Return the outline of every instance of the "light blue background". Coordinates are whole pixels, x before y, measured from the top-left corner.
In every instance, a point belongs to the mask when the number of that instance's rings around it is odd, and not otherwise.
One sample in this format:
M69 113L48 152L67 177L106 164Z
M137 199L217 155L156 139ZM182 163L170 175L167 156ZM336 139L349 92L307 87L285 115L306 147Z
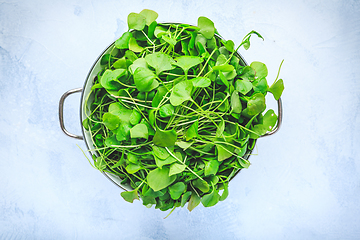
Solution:
M0 239L273 239L360 239L360 231L360 1L348 0L298 0L212 1L197 0L147 1L83 0L71 1L19 0L0 1L0 218ZM270 84L275 79L280 61L284 59L281 75L286 87L283 95L284 117L282 128L274 135L258 141L256 155L251 157L252 166L238 175L230 184L230 194L227 200L209 208L199 206L189 214L186 208L177 210L165 220L166 213L153 209L147 209L138 201L133 204L125 202L120 196L120 189L91 167L77 145L85 150L85 142L67 137L60 129L58 118L58 103L62 94L69 89L81 87L91 66L102 50L127 30L126 16L131 12L140 12L145 7L159 12L159 22L181 22L196 24L199 16L206 16L213 20L219 32L227 39L232 39L238 45L245 34L254 29L264 35L265 41L253 37L250 49L240 51L248 62L257 60L268 64ZM80 134L79 111L79 94L73 94L65 101L65 124L70 132Z

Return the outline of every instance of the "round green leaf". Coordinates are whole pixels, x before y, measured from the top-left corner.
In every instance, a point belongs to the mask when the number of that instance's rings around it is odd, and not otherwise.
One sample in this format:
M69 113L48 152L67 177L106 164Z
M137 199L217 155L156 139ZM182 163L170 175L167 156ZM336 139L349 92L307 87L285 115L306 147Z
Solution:
M182 182L178 182L168 187L171 198L175 200L179 199L182 194L186 189L186 187L184 183Z
M198 18L198 26L200 29L199 31L205 38L210 39L214 36L215 30L214 23L209 19L205 17L202 16Z
M172 184L176 179L176 176L169 176L169 168L165 167L161 168L163 169L158 168L153 170L148 173L147 177L147 181L151 189L152 188L155 192L161 190Z
M157 80L154 79L156 79L156 75L149 69L141 67L138 67L134 73L134 81L136 86L139 91L144 92L148 92L152 90L157 87L158 87L159 84Z
M172 116L174 113L174 107L170 104L166 104L162 106L159 110L159 112L160 116L164 118Z
M204 207L210 207L215 205L219 202L220 198L220 194L219 196L218 191L215 190L211 193L207 194L202 197L201 202L202 203Z
M259 78L263 78L267 77L268 73L268 70L265 64L260 62L255 61L251 63L250 66L252 68L255 70L256 77Z
M183 102L191 99L191 93L193 86L192 82L190 81L182 81L174 86L171 93L170 98L170 103L174 106L178 106L182 104Z
M130 129L130 137L133 138L143 138L148 139L148 129L146 125L141 123L134 126L134 127Z
M177 139L177 134L175 130L174 129L165 131L158 128L156 131L154 136L153 139L154 144L160 147L167 147L174 146Z
M148 64L155 69L157 75L159 75L161 72L173 69L172 63L175 61L168 55L164 53L160 52L156 52L156 53L149 54L145 56L145 59L147 63Z
M128 202L133 203L133 202L135 199L139 200L139 198L137 190L135 189L136 190L129 191L125 191L120 194L123 198L124 200Z
M117 40L115 42L115 47L119 49L128 49L129 47L129 42L131 37L132 39L132 34L129 32L124 32L122 36Z
M148 26L158 18L158 13L155 12L155 11L147 9L143 9L139 14L145 17L146 21L145 21Z
M105 125L109 130L113 130L119 127L120 123L120 118L117 116L113 114L108 112L109 113L104 113L102 120Z
M141 31L145 27L146 23L146 17L140 14L136 13L130 13L127 20L129 29L133 29Z

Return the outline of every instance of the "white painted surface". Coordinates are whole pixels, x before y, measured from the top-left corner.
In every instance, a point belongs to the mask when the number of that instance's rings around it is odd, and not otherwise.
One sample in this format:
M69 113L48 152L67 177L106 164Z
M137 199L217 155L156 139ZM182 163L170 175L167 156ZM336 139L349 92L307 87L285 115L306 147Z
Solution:
M234 239L358 239L360 235L360 46L360 2L355 0L273 1L190 1L186 0L150 1L79 0L75 1L9 0L0 2L0 239ZM153 209L147 209L139 202L132 204L125 202L120 196L120 189L91 167L76 144L85 149L85 143L65 136L58 126L58 101L65 91L82 86L89 69L102 50L127 30L126 16L131 12L140 12L145 7L159 12L159 20L196 24L199 16L206 16L213 20L219 32L227 39L233 39L238 45L246 33L254 29L264 35L265 41L253 38L251 49L241 52L248 62L256 60L266 63L269 69L269 82L276 77L279 64L284 59L281 75L286 87L283 95L284 121L281 130L273 136L258 140L258 155L250 158L252 166L240 174L231 182L229 199L210 208L198 207L190 214L185 208L176 211L164 221L166 213ZM65 103L65 123L69 131L80 134L79 94L70 96Z

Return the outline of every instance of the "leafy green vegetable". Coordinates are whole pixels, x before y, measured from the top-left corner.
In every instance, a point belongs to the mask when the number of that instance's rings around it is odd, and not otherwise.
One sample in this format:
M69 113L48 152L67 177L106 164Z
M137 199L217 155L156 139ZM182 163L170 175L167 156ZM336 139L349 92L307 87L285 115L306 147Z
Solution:
M220 194L219 196L218 191L215 190L211 192L212 193L207 194L202 197L201 201L204 207L210 207L215 205L219 202L220 198Z
M270 88L269 91L273 94L275 99L278 100L282 94L283 90L284 90L284 86L283 81L284 80L280 79L274 83Z
M214 23L209 19L205 17L199 17L198 20L198 26L200 29L199 31L205 38L210 39L214 36L215 30Z
M190 81L182 81L175 85L171 93L170 98L170 103L174 106L178 106L182 104L184 102L191 99L191 93L193 86L192 82Z
M182 194L186 189L186 185L182 182L178 182L169 187L169 192L172 199L176 200L180 198Z
M144 124L140 124L142 123L135 125L134 127L130 129L130 134L131 138L143 138L148 139L148 127Z
M176 178L176 176L169 176L169 168L163 167L165 168L160 169L160 168L155 169L149 172L147 176L147 180L150 188L152 188L155 192L161 190L165 188L174 182Z
M156 79L156 75L150 70L146 68L140 67L138 67L134 73L134 81L137 89L141 92L148 92L158 87L159 85L158 81L154 79Z
M146 24L146 17L143 15L136 13L130 13L128 16L128 25L129 29L141 30L144 29L144 28Z
M165 71L170 70L173 68L172 63L174 60L168 55L164 53L160 52L156 52L156 53L149 54L145 56L145 59L148 64L156 70L156 75L158 75L162 72Z
M147 9L143 9L140 13L140 15L144 16L145 18L145 22L147 26L148 24L148 26L158 18L158 14L155 11ZM142 22L142 20L139 21Z
M266 110L265 96L270 92L276 100L280 98L284 89L283 79L278 79L282 62L275 80L271 86L268 85L268 69L264 63L254 61L248 67L238 53L239 47L250 48L250 36L263 37L254 30L245 36L236 49L233 40L225 40L218 36L214 23L206 17L198 17L197 27L187 24L157 23L158 14L146 8L139 13L129 13L128 20L129 31L125 32L100 59L100 69L92 83L91 90L86 99L85 108L86 118L82 120L83 127L91 135L94 167L103 172L118 176L123 184L134 189L120 193L125 201L132 202L136 199L141 199L144 205L165 211L186 206L190 212L201 203L205 207L210 207L227 198L229 194L229 181L241 170L250 166L249 158L258 138L265 135L277 126L278 118L272 109Z
M157 129L154 136L153 141L156 146L163 147L169 147L174 146L175 143L177 138L177 134L174 129L165 131L160 129Z
M128 49L129 47L129 42L131 37L132 39L132 34L129 32L124 32L122 36L117 40L115 42L115 47L119 49Z
M163 116L163 118L172 116L174 113L174 106L170 104L166 104L164 105L159 109L159 113L162 118Z
M139 198L136 188L135 190L129 191L125 191L121 193L121 195L124 199L125 200L131 203L134 203L132 202L136 199L139 200Z

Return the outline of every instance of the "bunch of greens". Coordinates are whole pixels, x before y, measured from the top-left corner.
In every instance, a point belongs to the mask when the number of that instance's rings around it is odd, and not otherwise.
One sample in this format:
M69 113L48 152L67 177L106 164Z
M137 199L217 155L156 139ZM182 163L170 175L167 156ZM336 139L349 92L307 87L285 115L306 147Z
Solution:
M114 44L110 53L103 55L101 61L103 67L95 79L86 104L88 116L83 122L83 127L90 132L94 146L93 153L94 167L102 171L117 175L122 179L122 184L131 186L132 190L122 192L121 196L128 202L141 198L144 205L149 207L153 205L163 211L188 204L189 212L201 202L207 208L227 198L229 181L243 168L248 168L250 164L248 160L257 138L272 130L277 122L277 117L273 110L268 110L265 114L265 95L270 91L278 101L284 88L282 79L278 79L269 87L266 79L268 72L266 65L260 62L252 62L248 67L237 52L240 47L249 48L252 34L262 38L255 30L246 35L240 45L235 50L233 41L223 39L218 35L213 22L205 17L199 17L197 26L185 24L157 23L158 13L146 9L138 13L130 13L128 17L128 30Z

